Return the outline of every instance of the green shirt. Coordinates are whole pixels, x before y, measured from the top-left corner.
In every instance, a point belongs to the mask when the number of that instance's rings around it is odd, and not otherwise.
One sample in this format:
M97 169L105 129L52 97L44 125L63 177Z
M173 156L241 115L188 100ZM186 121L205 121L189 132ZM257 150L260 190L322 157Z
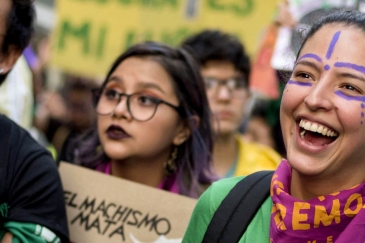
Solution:
M229 192L238 182L245 177L235 177L233 178L223 179L212 184L202 195L199 199L192 214L187 230L185 233L182 243L194 243L201 242L208 226L215 212L222 201L226 197ZM269 243L270 218L272 207L272 201L270 196L262 205L249 225L246 231L238 243Z

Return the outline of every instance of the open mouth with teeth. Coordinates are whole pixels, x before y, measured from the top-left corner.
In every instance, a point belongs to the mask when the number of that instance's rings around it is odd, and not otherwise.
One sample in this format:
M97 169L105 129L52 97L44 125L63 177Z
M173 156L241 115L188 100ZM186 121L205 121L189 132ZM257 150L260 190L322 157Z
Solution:
M299 128L300 137L307 142L313 144L313 145L322 146L329 144L336 140L338 136L337 132L327 127L317 123L303 120L301 120L299 124L300 130Z

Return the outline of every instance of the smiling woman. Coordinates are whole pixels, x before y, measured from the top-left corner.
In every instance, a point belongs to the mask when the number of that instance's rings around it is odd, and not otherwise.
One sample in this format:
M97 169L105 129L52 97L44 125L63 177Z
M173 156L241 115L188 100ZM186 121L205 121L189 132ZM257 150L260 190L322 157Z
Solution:
M365 93L365 14L355 11L339 11L321 19L311 28L298 54L292 74L285 87L281 103L280 118L283 136L287 152L287 158L282 161L271 180L271 185L266 185L270 195L259 207L258 211L244 232L239 233L237 242L265 242L269 243L292 242L304 243L311 242L334 242L338 243L353 242L364 242L365 198L365 127L364 123ZM200 198L196 206L186 233L183 242L200 242L206 236L206 231L214 213L228 193L242 178L234 178L214 183ZM243 223L246 218L239 218ZM235 225L238 232L239 226Z
M94 90L94 104L97 114L97 127L84 135L77 143L75 151L75 163L115 176L172 192L197 198L211 183L214 177L210 168L210 159L212 147L212 134L210 124L210 113L207 99L204 93L204 84L194 61L190 55L183 50L177 49L155 42L148 42L133 46L120 56L114 63L100 88Z

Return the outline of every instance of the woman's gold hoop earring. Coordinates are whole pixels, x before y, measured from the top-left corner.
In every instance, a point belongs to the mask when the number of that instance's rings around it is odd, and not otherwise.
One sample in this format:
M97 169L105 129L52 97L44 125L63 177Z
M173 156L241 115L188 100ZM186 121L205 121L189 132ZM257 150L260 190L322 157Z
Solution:
M97 154L99 154L103 152L103 149L102 145L98 145L95 150Z
M171 154L170 155L169 159L165 162L164 167L166 174L169 175L173 174L176 170L177 169L175 161L177 157L177 154L178 150L175 146Z

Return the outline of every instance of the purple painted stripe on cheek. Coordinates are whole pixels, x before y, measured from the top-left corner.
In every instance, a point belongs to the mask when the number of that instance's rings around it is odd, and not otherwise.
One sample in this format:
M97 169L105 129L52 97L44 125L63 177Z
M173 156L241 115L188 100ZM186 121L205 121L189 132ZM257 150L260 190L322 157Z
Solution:
M347 99L345 100L349 100L360 101L365 102L365 96L350 96L346 95L341 91L335 91L335 94L342 98Z
M290 80L289 79L288 84L293 84L301 86L312 86L312 84L310 83L297 82L297 81Z
M363 110L365 107L365 106L362 102L361 107Z
M330 58L333 52L335 46L339 38L341 31L337 31L339 32L336 32L333 36L329 47L327 52L326 57L327 59L331 59Z
M313 58L318 61L321 62L322 62L322 60L318 55L309 53L310 54L306 54L302 56L298 59L298 61L304 58Z
M336 67L341 67L350 68L360 72L364 74L365 74L365 68L364 66L360 66L355 64L344 62L338 62L333 65Z

